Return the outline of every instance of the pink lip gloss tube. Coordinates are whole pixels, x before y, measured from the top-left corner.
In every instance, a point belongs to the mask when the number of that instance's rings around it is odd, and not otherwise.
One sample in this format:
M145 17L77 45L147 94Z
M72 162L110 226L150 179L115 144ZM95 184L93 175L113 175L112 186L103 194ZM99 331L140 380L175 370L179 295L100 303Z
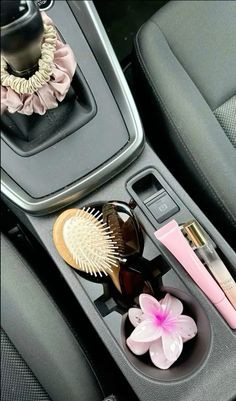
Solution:
M154 233L155 237L168 249L184 268L199 287L214 305L232 329L236 329L236 311L226 297L224 293L211 275L207 270L195 253L182 233L178 224L174 219Z

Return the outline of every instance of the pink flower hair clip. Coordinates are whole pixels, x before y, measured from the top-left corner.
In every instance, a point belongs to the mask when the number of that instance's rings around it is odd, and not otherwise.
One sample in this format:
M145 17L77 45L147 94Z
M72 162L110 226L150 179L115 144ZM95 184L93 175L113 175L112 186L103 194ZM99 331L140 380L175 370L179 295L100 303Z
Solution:
M192 318L182 314L183 310L183 305L181 301L168 293L167 293L163 299L158 302L153 296L146 294L139 295L139 303L141 308L130 308L128 312L129 319L135 328L126 341L127 345L132 352L137 355L142 355L149 350L151 360L155 366L161 369L168 369L179 357L183 349L183 343L193 338L197 333L197 328L196 324Z

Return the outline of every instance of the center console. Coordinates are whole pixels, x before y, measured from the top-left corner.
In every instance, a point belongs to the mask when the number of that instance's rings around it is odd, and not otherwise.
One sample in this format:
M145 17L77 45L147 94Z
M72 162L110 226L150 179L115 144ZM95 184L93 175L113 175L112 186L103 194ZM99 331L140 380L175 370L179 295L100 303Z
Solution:
M141 152L143 145L143 132L132 97L127 90L127 84L120 71L119 66L108 40L103 44L103 25L93 23L91 13L92 6L90 2L82 2L79 8L76 2L57 1L47 13L54 21L63 40L70 44L78 64L76 72L69 92L66 98L57 109L48 111L45 116L4 115L2 121L2 134L1 138L2 156L2 192L15 203L26 211L39 214L45 214L74 201L95 189L133 161ZM84 36L83 27L94 39L94 43ZM98 64L102 59L104 64L101 69ZM65 14L68 22L64 23ZM78 23L77 18L84 24Z
M66 118L54 134L54 139L38 144L31 138L35 150L19 147L21 137L15 146L9 139L9 133L4 130L2 138L2 190L5 201L14 212L46 249L120 369L139 399L143 401L160 400L189 400L229 401L234 399L236 392L235 374L236 358L236 331L230 328L216 309L178 262L154 236L155 231L174 218L180 225L195 218L210 236L218 253L234 278L236 278L236 255L220 234L182 188L145 141L141 123L131 94L113 50L94 6L90 1L56 1L47 13L54 21L61 35L73 48L78 64L78 80L71 84L79 100L81 92L85 94L80 113L84 113L83 122L69 130ZM141 225L144 237L144 257L155 264L162 272L158 285L157 296L168 292L177 297L183 302L186 313L195 319L199 334L186 344L179 360L167 370L161 370L153 366L145 356L137 357L127 348L126 341L131 329L127 316L127 308L118 301L108 281L89 280L69 267L60 257L53 243L52 232L55 221L64 207L81 208L86 205L110 200L119 200L136 205L135 212ZM69 118L79 119L80 115L67 112Z

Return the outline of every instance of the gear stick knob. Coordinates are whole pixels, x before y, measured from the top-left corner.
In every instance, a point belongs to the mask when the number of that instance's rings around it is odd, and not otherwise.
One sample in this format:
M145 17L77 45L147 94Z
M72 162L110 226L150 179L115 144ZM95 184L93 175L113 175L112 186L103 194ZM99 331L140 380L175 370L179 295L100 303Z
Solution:
M1 52L3 57L9 66L13 74L20 77L28 77L34 73L38 66L38 60L41 54L41 47L44 29L40 11L32 0L16 0L12 1L6 0L2 0L1 9Z

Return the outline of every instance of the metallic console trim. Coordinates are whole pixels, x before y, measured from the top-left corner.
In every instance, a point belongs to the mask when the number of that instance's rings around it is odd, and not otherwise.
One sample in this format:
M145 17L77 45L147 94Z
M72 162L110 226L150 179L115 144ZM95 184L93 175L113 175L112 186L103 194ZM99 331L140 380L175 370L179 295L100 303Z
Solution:
M94 171L82 179L56 193L43 198L37 199L33 198L20 187L9 177L5 171L1 171L1 192L12 202L27 212L39 215L45 215L61 208L81 198L91 192L114 176L130 164L142 151L144 144L144 135L139 115L129 88L115 54L95 7L91 1L69 1L68 3L82 30L86 32L86 37L113 93L125 121L130 136L130 140L126 146L118 154Z

